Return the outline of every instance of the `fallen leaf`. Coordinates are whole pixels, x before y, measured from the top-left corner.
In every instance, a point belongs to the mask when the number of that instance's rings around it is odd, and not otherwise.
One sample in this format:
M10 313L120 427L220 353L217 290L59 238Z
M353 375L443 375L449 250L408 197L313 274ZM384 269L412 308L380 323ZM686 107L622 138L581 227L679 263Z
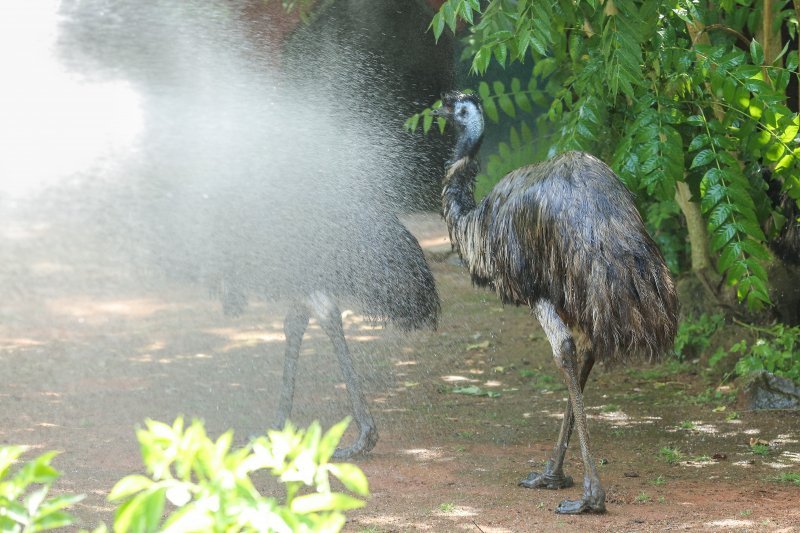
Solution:
M484 390L477 386L473 386L461 387L455 387L450 391L457 394L462 394L476 396L484 396L492 398L497 398L501 396L501 392Z
M479 343L471 344L467 345L466 349L468 351L482 349L486 349L488 348L490 344L489 340L485 340L485 341Z
M763 445L768 446L770 445L769 441L753 437L751 437L749 442L751 447L758 445Z
M718 461L726 460L727 459L727 455L724 453L716 453L712 455L712 459Z

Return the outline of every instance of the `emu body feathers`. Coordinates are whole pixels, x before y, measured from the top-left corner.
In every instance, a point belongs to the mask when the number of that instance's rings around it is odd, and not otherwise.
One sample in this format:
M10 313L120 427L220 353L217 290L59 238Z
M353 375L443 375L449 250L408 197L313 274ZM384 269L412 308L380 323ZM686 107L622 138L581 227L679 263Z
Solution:
M472 196L471 181L477 172L477 163L462 163L463 173L450 179L470 182L448 183L443 194L444 210L452 238L477 285L491 287L504 302L532 306L541 298L550 299L567 325L581 330L592 343L594 353L599 360L615 360L638 354L656 357L670 347L676 330L677 302L671 277L656 245L647 233L629 191L603 162L586 153L569 152L542 163L523 167L508 174L478 205L468 208L457 196Z

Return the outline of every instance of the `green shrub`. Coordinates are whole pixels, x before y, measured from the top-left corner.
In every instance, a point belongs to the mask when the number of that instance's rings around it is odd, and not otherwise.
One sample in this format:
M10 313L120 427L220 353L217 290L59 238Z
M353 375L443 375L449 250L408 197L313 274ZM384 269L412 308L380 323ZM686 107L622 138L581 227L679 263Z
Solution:
M800 343L798 339L800 335L800 326L790 327L783 324L777 324L769 328L751 328L766 336L761 336L754 342L749 344L745 339L731 347L730 352L742 354L735 367L736 374L742 375L763 370L800 382Z
M679 361L684 361L702 355L709 347L711 343L711 338L724 324L724 317L720 314L709 315L704 313L696 318L692 318L682 321L679 325L674 344L675 355Z
M240 449L231 449L233 435L230 430L214 441L207 436L203 424L195 420L186 429L181 417L171 425L147 420L145 428L137 432L143 459L148 475L130 475L117 482L108 499L118 503L112 530L118 533L177 532L335 532L341 530L345 522L344 512L364 505L363 501L348 494L331 490L330 477L338 479L347 491L359 496L368 496L368 482L362 471L354 464L329 462L349 422L345 419L324 434L316 421L306 429L297 429L288 423L282 431L272 430ZM27 449L20 446L0 447L0 532L31 533L69 526L75 519L63 509L83 499L83 495L65 495L47 498L48 492L59 474L50 464L57 452L48 452L23 465L13 477L9 477L10 467ZM285 500L280 504L276 498L261 496L249 476L262 470L278 478L285 490ZM93 533L105 533L109 530L102 524Z
M356 465L329 461L350 420L345 420L323 434L317 421L304 431L289 424L281 431L273 430L240 449L231 450L233 434L229 431L213 442L206 434L202 423L196 420L186 428L179 417L172 426L157 421L147 421L146 428L137 432L148 476L130 475L119 481L109 494L109 500L121 503L116 512L114 526L115 532L260 531L294 532L299 531L339 531L346 523L343 512L363 506L363 501L347 494L330 490L330 475L338 479L348 491L360 496L368 496L368 483L363 473ZM265 470L282 481L286 491L284 503L260 494L251 480L251 474ZM166 518L162 518L168 501L174 509Z
M24 464L11 477L10 468L28 449L22 446L0 446L0 531L9 532L31 533L73 525L74 518L63 509L81 500L83 496L63 495L47 498L53 482L61 475L50 464L57 452L47 452Z

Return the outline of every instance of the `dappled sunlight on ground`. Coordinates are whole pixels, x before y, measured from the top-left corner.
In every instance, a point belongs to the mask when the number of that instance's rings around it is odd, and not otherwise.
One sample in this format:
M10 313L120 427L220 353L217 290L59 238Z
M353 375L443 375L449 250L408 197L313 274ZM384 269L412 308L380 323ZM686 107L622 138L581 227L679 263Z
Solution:
M478 515L478 513L473 507L465 506L454 506L446 510L442 509L437 510L437 514L448 517L473 517Z
M41 341L22 337L16 338L0 337L0 350L12 350L22 348L26 348L34 346L39 346L45 343Z
M479 380L462 376L454 375L447 375L441 377L442 380L448 383L460 383L462 382L477 383L481 381Z
M747 528L755 526L755 524L752 520L730 519L723 520L719 520L707 522L704 525L705 527L713 529L723 528L728 529L743 528Z
M53 314L71 316L83 321L94 323L106 321L111 317L140 318L151 315L164 310L176 310L186 306L147 298L137 298L121 300L110 300L102 301L95 297L71 297L46 301L46 306Z
M221 347L219 351L226 352L234 350L239 350L243 348L256 346L262 343L280 343L284 342L285 338L281 325L277 325L273 322L271 331L266 331L262 329L247 330L229 327L223 328L209 328L203 331L224 338L228 342Z
M454 459L451 457L444 458L444 449L440 447L430 448L431 449L421 448L403 450L403 453L412 457L419 461L450 460Z

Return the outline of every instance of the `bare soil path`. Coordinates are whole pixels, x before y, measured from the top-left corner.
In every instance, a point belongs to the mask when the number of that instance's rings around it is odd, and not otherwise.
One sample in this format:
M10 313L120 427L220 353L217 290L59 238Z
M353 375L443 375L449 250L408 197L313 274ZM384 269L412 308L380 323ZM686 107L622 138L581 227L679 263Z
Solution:
M429 252L444 306L439 330L407 335L371 324L355 313L345 312L346 331L382 437L370 456L356 460L370 479L372 495L365 509L350 514L347 531L647 531L686 530L800 531L800 487L770 480L780 473L800 472L800 414L793 412L745 412L726 400L726 391L710 391L700 371L676 372L669 365L597 370L586 388L592 446L608 496L607 515L563 517L552 512L561 499L578 497L581 485L558 492L518 488L516 482L545 461L555 440L566 396L540 329L525 309L502 306L492 295L472 288L464 270L446 256L446 236L436 217L414 217L408 222ZM203 419L212 436L233 427L240 442L269 426L277 404L283 353L282 308L257 303L240 319L225 318L203 289L166 280L144 284L114 264L94 259L83 264L64 260L53 247L25 245L38 235L5 234L11 259L2 270L0 318L0 442L62 451L54 463L63 473L58 489L89 495L74 511L84 528L111 521L112 508L104 498L117 479L142 469L133 429L147 417L170 422L179 414ZM303 425L318 417L328 426L348 414L347 399L333 354L323 333L313 323L303 345L294 421ZM580 480L581 464L572 447L567 462L568 473ZM752 437L771 443L767 455L754 455L749 444ZM681 450L672 464L659 452L665 448Z

